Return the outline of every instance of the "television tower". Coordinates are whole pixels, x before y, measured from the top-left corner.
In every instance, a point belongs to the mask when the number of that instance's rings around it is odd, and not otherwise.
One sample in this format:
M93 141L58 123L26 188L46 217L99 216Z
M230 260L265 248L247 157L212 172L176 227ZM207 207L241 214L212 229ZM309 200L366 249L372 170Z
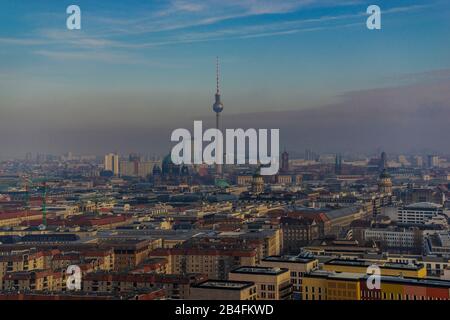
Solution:
M220 58L216 57L216 88L215 101L213 105L213 110L216 114L216 129L220 129L220 114L223 110L223 105L221 101L221 98L219 84L219 59ZM222 165L216 163L216 175L221 176L222 176L223 173L222 169Z

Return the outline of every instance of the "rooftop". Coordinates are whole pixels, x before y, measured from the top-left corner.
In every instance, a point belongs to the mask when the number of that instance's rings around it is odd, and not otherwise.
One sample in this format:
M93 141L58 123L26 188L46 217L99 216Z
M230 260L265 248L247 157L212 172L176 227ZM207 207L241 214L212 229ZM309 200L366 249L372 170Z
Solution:
M229 272L232 273L250 274L269 275L279 275L289 271L289 269L285 268L279 268L263 267L243 266L242 267L238 267L238 268L231 271Z
M290 255L285 255L283 256L269 256L263 259L263 261L272 262L277 262L296 263L307 263L316 260L316 258L312 257L306 257Z
M417 202L419 203L415 203L407 205L403 208L410 209L437 209L442 208L442 206L438 204L429 202Z
M410 285L420 286L435 287L439 287L450 288L450 281L446 280L432 279L427 278L425 279L407 278L391 276L381 276L381 283L402 283ZM314 278L317 277L322 278L339 279L358 280L365 281L371 276L369 275L356 273L344 272L338 272L321 270L317 270L309 273L304 274L304 277L310 277Z
M373 264L372 262L367 261L363 260L351 259L333 259L329 261L324 264L331 265L339 265L359 267L367 267ZM378 266L382 269L392 269L413 270L418 270L422 268L423 268L423 264L416 264L396 263L385 263L381 265Z
M242 281L220 280L208 280L192 286L193 287L202 288L215 289L236 290L241 290L250 287L254 285L254 282Z

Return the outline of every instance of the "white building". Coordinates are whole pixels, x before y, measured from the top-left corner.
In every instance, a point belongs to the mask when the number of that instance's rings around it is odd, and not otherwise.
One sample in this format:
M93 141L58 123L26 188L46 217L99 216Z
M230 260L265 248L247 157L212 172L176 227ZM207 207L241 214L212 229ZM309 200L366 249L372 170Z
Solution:
M398 209L398 217L397 221L400 223L417 224L425 224L429 220L439 215L443 215L443 207L438 204L427 202L419 202L421 203L416 203L405 206Z
M421 247L422 243L422 231L418 230L387 228L379 228L375 229L364 229L364 239L370 241L370 240L377 241L381 242L385 247L393 248L406 249L411 249Z

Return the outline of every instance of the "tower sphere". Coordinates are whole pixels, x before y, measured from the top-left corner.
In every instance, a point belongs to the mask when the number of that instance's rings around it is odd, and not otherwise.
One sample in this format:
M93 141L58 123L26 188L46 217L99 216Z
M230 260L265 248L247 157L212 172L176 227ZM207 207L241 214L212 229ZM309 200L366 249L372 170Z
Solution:
M213 108L214 112L218 113L222 112L223 108L223 104L220 101L220 97L218 100L217 98L217 94L216 96L216 102L213 104Z

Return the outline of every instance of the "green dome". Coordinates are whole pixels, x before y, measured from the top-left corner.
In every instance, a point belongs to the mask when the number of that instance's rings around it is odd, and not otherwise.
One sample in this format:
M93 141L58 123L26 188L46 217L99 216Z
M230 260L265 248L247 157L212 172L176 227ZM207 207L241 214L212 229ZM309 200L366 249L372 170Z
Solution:
M390 176L386 169L384 169L380 175L379 178L382 179L390 178Z
M171 156L171 154L169 154L165 156L162 161L162 165L166 165L173 164Z
M224 179L216 179L215 182L215 186L222 188L226 188L230 186L228 182Z

